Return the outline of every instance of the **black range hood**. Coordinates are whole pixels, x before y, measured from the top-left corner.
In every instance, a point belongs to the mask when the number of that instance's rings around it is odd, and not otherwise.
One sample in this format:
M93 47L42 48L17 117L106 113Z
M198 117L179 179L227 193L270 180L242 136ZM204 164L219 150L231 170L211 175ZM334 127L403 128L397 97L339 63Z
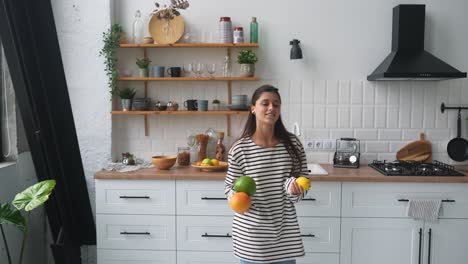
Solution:
M467 73L458 70L424 50L425 12L425 5L399 5L393 8L392 43L392 51L378 67L366 79L370 81L391 80L441 80L461 78L467 78Z

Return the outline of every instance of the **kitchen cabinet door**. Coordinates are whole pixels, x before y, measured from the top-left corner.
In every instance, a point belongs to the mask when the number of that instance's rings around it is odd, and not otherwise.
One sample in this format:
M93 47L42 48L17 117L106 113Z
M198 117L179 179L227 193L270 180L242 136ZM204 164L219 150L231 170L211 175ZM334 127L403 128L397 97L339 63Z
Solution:
M318 253L306 253L306 255L305 256L301 258L297 258L297 264L339 264L339 254Z
M111 250L97 249L97 263L102 264L161 264L176 264L176 251L161 251L139 250Z
M341 257L341 264L405 264L417 264L420 256L420 234L423 230L423 222L406 219L368 218L342 218Z
M468 219L441 219L435 223L426 223L425 231L424 235L425 239L424 247L425 251L424 255L425 257L423 264L444 264L448 263L453 264L463 264L467 263L468 257Z

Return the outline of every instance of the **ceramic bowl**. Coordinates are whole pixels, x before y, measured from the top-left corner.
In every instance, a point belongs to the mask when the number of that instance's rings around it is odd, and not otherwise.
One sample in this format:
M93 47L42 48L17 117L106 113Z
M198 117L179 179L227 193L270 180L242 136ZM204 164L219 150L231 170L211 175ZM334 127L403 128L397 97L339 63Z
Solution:
M168 170L175 164L177 157L178 156L153 156L152 158L152 162L158 169L163 170Z

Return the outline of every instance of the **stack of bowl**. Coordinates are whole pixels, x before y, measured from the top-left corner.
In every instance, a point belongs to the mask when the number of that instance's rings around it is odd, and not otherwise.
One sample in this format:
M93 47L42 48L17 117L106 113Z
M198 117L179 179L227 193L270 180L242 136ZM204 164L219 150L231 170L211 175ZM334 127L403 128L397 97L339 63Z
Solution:
M137 111L143 111L148 110L148 108L151 102L151 99L149 98L135 98L133 99L132 110Z
M231 108L233 110L244 110L248 108L247 95L232 95L231 100L231 105L228 107Z

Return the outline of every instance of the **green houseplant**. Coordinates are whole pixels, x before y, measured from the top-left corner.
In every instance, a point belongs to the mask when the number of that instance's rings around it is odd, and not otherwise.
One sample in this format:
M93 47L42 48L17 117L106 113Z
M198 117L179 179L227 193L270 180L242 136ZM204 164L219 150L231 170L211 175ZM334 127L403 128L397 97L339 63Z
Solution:
M220 100L216 99L215 98L212 102L214 112L215 111L219 111L220 109Z
M238 55L237 57L237 61L240 65L240 76L243 77L250 77L254 76L255 70L255 63L257 62L257 58L255 53L251 50L241 50Z
M119 96L121 100L121 104L123 112L124 111L130 111L132 107L132 102L134 97L136 93L135 89L129 88L130 87L126 87L119 90Z
M5 247L9 264L12 264L12 262L3 227L4 224L12 225L18 228L23 233L23 237L19 259L19 264L22 264L25 245L28 235L28 227L31 210L35 209L46 202L55 187L56 183L55 180L44 180L29 187L15 196L12 202L13 208L11 208L9 203L0 203L0 226L2 237ZM26 213L25 217L20 213L23 208Z
M111 95L111 99L118 95L117 84L118 71L117 70L117 58L116 51L120 43L123 39L125 34L122 27L118 24L113 24L108 31L103 33L103 39L104 45L99 54L100 56L104 57L105 68L106 74L108 78L108 82L109 90Z
M142 59L137 58L136 61L136 65L137 65L139 69L140 77L148 77L149 75L149 65L151 62L152 61L147 58L140 58Z

